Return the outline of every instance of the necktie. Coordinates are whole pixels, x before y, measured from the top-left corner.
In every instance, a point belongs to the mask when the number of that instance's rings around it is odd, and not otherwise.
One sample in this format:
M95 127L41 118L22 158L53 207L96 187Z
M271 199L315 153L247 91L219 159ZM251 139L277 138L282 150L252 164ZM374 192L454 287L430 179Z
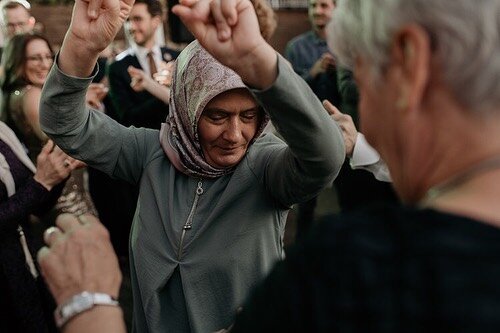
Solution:
M149 52L147 55L150 71L151 76L153 79L153 75L157 73L157 71L156 64L155 64L153 52Z

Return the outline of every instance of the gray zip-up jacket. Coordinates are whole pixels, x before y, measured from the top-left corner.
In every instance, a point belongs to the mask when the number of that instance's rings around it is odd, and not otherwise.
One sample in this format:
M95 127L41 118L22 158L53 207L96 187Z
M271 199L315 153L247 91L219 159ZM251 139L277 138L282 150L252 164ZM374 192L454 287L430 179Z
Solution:
M273 86L264 91L252 91L258 102L265 108L285 143L272 134L267 134L256 140L233 173L213 180L190 178L174 168L160 146L158 130L122 126L100 112L87 109L85 105L85 92L92 78L76 78L67 76L54 65L44 87L40 104L40 119L43 130L67 153L117 178L140 184L140 193L130 238L131 272L134 300L134 329L138 332L209 332L228 327L231 323L235 312L251 289L283 255L283 236L288 209L293 204L315 196L334 179L344 160L344 146L342 134L305 82L297 76L283 58L278 57L279 76Z

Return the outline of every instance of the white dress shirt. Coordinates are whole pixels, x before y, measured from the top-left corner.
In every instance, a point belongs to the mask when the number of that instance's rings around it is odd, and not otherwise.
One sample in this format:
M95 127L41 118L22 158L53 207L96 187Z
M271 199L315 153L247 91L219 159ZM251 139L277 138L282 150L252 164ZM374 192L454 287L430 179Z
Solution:
M387 182L392 182L391 177L387 166L378 153L374 148L369 145L365 138L363 134L358 133L352 156L350 160L350 165L352 169L362 169L366 170L370 172L374 175L377 180Z

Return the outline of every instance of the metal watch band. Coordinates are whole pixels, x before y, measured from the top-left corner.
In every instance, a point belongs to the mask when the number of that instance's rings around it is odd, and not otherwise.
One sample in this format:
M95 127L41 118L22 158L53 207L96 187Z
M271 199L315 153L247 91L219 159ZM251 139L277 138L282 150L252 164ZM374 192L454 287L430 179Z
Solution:
M72 318L77 315L92 308L96 305L119 306L119 302L109 295L104 293L93 293L86 291L82 292L82 293L75 295L68 301L64 303L59 305L56 309L54 313L55 321L58 328L62 328L66 322L67 322Z

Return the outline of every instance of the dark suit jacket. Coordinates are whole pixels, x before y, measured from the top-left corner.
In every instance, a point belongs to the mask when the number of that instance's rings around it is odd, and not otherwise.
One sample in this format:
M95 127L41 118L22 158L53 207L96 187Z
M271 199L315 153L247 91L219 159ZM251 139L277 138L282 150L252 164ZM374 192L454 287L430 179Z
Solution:
M126 69L130 66L142 69L137 57L133 55L127 49L127 54L124 53L117 56L117 60L108 66L109 89L110 88L109 94L118 115L118 121L127 126L133 126L159 129L162 122L164 122L168 111L168 106L162 101L158 99L146 91L136 92L130 87L131 78ZM173 60L178 56L179 52L168 48L162 47L161 51L165 61Z

